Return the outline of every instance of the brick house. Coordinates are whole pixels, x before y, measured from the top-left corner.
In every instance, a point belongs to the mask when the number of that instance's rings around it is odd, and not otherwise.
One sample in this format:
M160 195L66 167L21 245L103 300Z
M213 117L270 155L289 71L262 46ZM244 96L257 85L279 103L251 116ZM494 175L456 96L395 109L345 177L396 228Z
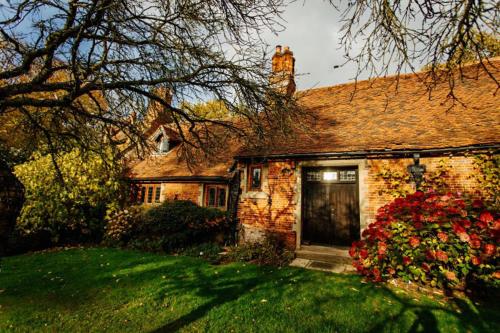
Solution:
M133 189L132 194L132 201L143 204L153 204L169 200L189 200L201 206L214 207L221 209L227 209L229 200L229 184L233 177L233 173L229 170L234 163L231 154L215 163L205 161L195 165L190 164L178 155L180 138L167 125L161 124L146 134L156 147L156 151L146 158L132 163L128 172L128 176L131 181Z
M295 92L293 53L287 48L277 47L273 60L273 71L286 85L286 92L295 94L300 104L314 118L307 130L299 131L285 141L257 149L239 149L230 156L222 157L218 165L200 165L197 170L190 170L184 162L176 160L174 153L160 154L133 166L132 181L142 186L144 202L170 198L189 199L201 205L213 206L216 201L226 208L230 182L234 175L238 177L239 195L234 202L237 212L241 241L252 241L261 238L267 233L275 233L282 236L290 248L300 249L302 245L317 244L332 246L346 246L359 237L361 232L375 217L377 209L393 198L385 191L388 185L381 175L388 170L393 173L408 174L408 167L421 172L425 166L425 175L437 175L445 178L450 190L471 191L476 189L474 153L498 154L500 146L500 106L497 94L497 85L479 65L471 65L464 69L464 76L456 78L453 92L458 100L447 98L449 90L448 82L437 84L430 95L423 82L423 74L411 74L363 81ZM493 76L498 78L499 57L486 63ZM413 181L403 185L409 189L416 185ZM160 135L157 129L152 138ZM446 164L446 172L439 172Z

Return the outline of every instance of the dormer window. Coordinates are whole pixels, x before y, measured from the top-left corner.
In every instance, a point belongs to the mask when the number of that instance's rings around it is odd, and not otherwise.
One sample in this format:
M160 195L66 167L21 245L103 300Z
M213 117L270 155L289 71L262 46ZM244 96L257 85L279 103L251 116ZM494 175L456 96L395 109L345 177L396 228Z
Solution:
M149 142L151 143L151 147L154 155L161 155L166 154L176 147L181 142L178 137L176 133L172 130L164 127L159 127L154 134L149 137Z
M167 153L170 149L170 145L169 140L167 136L163 134L160 134L155 140L158 154L162 154Z

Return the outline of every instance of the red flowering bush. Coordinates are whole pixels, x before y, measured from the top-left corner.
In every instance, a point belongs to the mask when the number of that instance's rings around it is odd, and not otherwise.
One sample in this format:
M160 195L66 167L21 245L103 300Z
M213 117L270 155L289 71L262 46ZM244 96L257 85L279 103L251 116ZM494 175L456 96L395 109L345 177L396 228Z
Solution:
M446 287L480 280L498 286L500 282L499 253L498 244L500 236L500 216L497 212L487 211L482 200L474 199L457 194L440 195L433 192L417 192L402 198L398 198L389 204L379 209L375 222L362 232L363 240L353 243L349 253L354 260L353 264L359 272L374 282L394 278L440 287Z

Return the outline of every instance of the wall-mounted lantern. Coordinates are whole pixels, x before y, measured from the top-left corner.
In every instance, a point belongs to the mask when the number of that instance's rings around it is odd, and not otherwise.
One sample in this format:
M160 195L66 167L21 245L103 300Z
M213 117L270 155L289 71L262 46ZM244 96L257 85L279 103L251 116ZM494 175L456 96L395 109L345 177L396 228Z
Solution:
M407 167L407 169L410 174L412 179L415 183L416 187L416 190L420 190L420 187L423 180L423 176L426 170L426 166L425 165L421 165L419 160L420 156L417 152L413 156L413 160L414 164Z

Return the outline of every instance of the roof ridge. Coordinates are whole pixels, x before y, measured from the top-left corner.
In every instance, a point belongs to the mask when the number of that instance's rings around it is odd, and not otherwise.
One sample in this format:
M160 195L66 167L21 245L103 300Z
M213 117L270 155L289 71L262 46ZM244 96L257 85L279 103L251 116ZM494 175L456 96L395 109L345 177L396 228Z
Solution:
M420 71L408 73L392 74L384 76L370 78L362 80L356 80L327 86L298 90L295 94L324 90L346 86L357 85L362 84L368 82L373 83L376 81L390 80L396 78L410 78L412 77L419 78L419 75L424 74L429 72L429 70L420 70ZM485 63L487 64L493 62L500 62L500 56L495 56L497 57L486 58L481 61L481 63ZM465 64L462 69L469 68L480 63L479 61L472 61Z

